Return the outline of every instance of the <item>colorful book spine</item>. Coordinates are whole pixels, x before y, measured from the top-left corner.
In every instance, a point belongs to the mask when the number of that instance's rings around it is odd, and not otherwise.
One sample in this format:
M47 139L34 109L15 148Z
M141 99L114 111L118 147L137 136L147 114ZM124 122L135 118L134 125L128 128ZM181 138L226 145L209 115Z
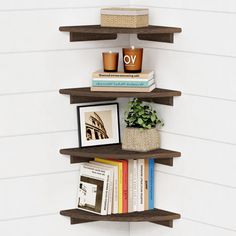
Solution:
M134 161L135 160L132 159L128 160L128 212L132 212L134 211L133 206L133 186L134 170Z
M128 161L126 160L113 160L122 164L122 213L128 213Z
M107 164L115 165L118 166L118 211L119 213L123 213L123 166L122 162L108 160L100 158L95 158L95 161Z
M149 190L148 197L149 195L148 204L148 209L154 209L154 159L149 159L149 178L148 185L149 183L148 190Z
M149 188L148 184L149 180L149 160L147 159L145 159L144 177L144 210L148 210L149 208L148 203L149 197L148 195L149 191L148 186Z
M137 199L138 195L137 197L137 193L138 189L137 191L138 183L137 184L138 180L137 165L137 160L134 160L133 165L133 191L132 195L133 199L133 211L137 211L138 210L137 203L138 200Z
M153 77L154 75L154 71L144 71L141 73L131 73L117 72L113 73L105 72L97 71L99 72L94 72L92 75L93 78L105 78L103 77L112 78L128 78L126 77L134 78L138 78L149 79Z
M138 183L137 191L138 195L137 200L138 201L137 206L137 210L140 211L144 211L145 207L144 206L144 170L145 166L144 159L138 159L138 163L137 170L138 168L137 174L138 172L138 176L137 180L138 179L137 183Z
M92 86L99 87L144 87L144 88L148 87L155 82L154 81L152 78L152 80L146 81L108 81L104 80L100 81L93 80L92 82Z
M104 87L91 87L90 91L99 91L103 92L101 91L112 92L150 92L155 89L155 83L154 83L148 87L113 87L115 86L111 87L107 87L103 86Z

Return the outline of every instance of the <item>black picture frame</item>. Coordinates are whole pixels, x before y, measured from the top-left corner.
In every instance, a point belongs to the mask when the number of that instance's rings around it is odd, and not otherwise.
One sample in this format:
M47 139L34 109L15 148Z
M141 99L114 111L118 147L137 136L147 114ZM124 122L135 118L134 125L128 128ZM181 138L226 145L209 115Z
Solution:
M110 145L119 144L121 143L120 130L119 108L119 104L117 103L104 103L100 104L96 104L88 105L77 106L77 117L78 129L78 133L79 147L82 148L99 146L103 146ZM115 114L117 119L115 120L117 121L115 125L117 130L116 141L114 142L109 142L109 139L106 139L106 141L108 142L101 141L101 140L105 140L105 139L100 139L96 140L95 140L88 145L85 145L85 143L88 142L86 143L90 142L87 140L85 142L84 138L86 138L84 131L85 131L81 123L82 121L83 123L84 119L82 119L81 114L82 109L86 108L90 108L91 109L93 107L99 108L100 107L104 107L107 106L116 106L116 110ZM114 124L114 122L112 122L112 127ZM100 141L100 144L99 141L100 140Z

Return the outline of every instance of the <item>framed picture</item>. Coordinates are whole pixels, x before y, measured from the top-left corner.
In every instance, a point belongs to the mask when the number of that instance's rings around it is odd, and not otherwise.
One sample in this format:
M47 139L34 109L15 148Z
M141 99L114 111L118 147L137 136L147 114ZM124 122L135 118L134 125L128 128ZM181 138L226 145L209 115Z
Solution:
M120 143L119 115L118 103L112 103L108 104L100 104L84 106L77 106L78 121L79 141L80 147L84 147L104 145L115 144Z

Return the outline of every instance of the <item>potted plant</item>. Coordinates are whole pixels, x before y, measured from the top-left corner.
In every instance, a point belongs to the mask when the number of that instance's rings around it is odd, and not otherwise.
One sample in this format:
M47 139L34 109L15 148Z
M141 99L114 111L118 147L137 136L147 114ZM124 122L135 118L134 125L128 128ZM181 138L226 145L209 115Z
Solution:
M122 143L122 149L127 150L134 151L145 152L156 149L160 147L160 141L159 132L157 128L159 126L164 126L163 122L158 118L157 113L150 105L143 105L141 101L135 98L128 103L128 109L125 113L125 122L127 126L124 131Z

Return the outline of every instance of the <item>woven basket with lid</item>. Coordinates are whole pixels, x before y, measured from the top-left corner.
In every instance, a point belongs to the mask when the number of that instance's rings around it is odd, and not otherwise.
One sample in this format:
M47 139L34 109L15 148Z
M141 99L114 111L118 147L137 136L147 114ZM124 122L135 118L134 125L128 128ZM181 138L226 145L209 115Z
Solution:
M148 10L149 9L139 8L104 8L102 9L101 10L101 26L104 27L115 27L134 28L147 27L149 23Z

